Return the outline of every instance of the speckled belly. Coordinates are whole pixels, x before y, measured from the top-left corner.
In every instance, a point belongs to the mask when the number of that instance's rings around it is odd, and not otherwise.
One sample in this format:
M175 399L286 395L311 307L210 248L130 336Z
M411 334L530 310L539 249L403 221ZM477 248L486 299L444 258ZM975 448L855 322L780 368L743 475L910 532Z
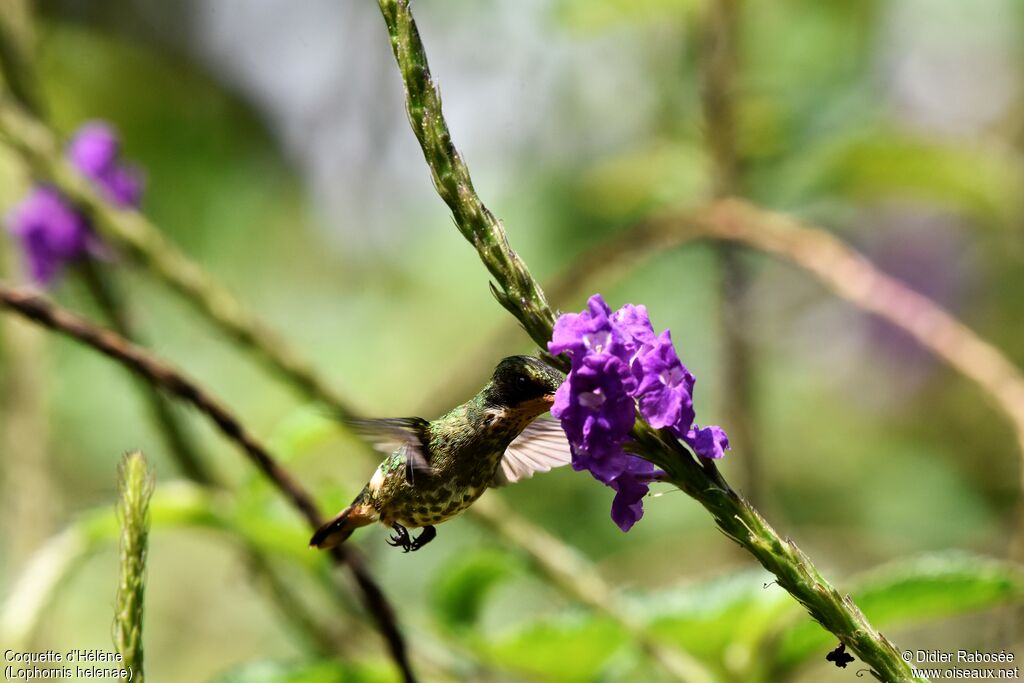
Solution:
M471 468L461 469L454 473L442 471L433 476L416 478L411 485L404 478L382 489L375 506L380 511L380 523L390 526L396 522L407 527L418 527L439 524L459 514L477 500L490 485L500 461L501 452L489 457L479 458Z
M454 490L447 488L416 492L414 495L402 496L400 500L396 500L382 510L381 522L390 525L395 522L407 527L418 527L439 524L457 515L471 505L484 491L485 487Z

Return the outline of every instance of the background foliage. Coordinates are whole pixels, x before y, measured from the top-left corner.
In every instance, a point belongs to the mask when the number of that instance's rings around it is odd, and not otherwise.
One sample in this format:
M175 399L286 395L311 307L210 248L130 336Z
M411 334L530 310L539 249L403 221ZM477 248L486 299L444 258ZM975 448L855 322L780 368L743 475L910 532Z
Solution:
M470 363L504 315L485 289L478 263L436 199L402 111L400 88L376 8L367 3L252 4L108 2L41 2L36 30L38 70L54 124L65 135L89 118L108 118L122 131L125 154L147 170L146 213L179 245L294 341L363 412L375 415L437 414L446 386L482 384L493 361ZM881 0L873 1L743 3L736 97L743 194L767 207L793 212L836 233L1023 363L1021 199L1024 182L1024 12L1011 0ZM1010 430L977 390L887 327L838 302L803 274L752 253L751 304L742 328L754 351L755 425L761 461L758 506L824 568L895 642L913 648L1022 648L1010 602L1020 602L1024 584L1019 567L988 558L1006 558L1019 494L1020 462ZM5 419L35 419L31 443L2 439L3 511L0 593L13 598L33 554L55 542L69 572L25 642L107 648L116 560L115 465L121 452L140 447L157 467L146 628L147 671L175 671L180 680L253 681L391 680L376 638L332 587L327 565L304 549L305 529L199 419L188 420L217 469L238 485L238 495L209 494L180 483L124 372L69 342L32 335L33 392L4 398ZM580 252L658 208L699 202L711 192L700 100L698 39L704 8L697 0L533 0L517 5L420 1L415 4L453 127L481 192L542 280ZM822 659L834 643L712 526L693 501L675 493L649 499L644 521L624 536L606 518L611 492L572 471L558 471L501 493L515 510L573 545L625 592L627 608L667 642L684 645L726 680L848 680ZM615 624L572 603L535 574L521 554L466 518L446 525L429 549L407 557L388 548L380 531L358 537L434 676L562 681L645 680L659 674ZM149 277L124 267L133 310L156 351L217 390L332 509L348 501L374 468L363 446L294 398ZM600 290L611 303L646 302L657 328L669 327L698 382L698 415L725 426L716 252L700 244L662 254ZM265 549L291 590L343 653L343 663L321 659L325 649L271 602L245 548ZM10 153L0 150L0 204L5 210L23 194L27 178ZM70 279L54 293L67 306L95 314L80 284ZM744 450L738 446L722 467L744 489ZM17 362L5 343L0 372Z

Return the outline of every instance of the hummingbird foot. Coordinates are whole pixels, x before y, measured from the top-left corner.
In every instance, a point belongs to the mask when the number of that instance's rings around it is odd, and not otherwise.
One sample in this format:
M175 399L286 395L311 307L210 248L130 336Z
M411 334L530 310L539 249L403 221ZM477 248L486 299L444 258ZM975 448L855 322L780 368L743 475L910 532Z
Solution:
M436 537L436 530L434 526L425 526L419 535L414 539L411 538L407 529L396 522L392 527L397 533L391 537L388 544L394 547L401 547L404 552L416 551L423 547Z
M414 551L419 550L435 538L437 534L435 526L425 526L417 537L413 541L409 549L409 550Z
M404 552L409 552L412 548L413 542L410 538L408 531L405 527L397 523L396 523L391 526L395 530L396 534L389 539L388 544L394 547L402 547Z

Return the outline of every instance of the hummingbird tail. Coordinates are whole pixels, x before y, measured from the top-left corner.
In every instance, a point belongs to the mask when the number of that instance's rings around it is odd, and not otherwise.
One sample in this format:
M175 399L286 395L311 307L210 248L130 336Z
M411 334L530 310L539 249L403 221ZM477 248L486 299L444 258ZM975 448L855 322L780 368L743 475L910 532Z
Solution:
M349 538L357 528L374 523L379 517L378 512L369 504L365 502L365 490L352 504L343 510L334 518L320 527L310 540L310 547L321 549L327 549L339 545Z

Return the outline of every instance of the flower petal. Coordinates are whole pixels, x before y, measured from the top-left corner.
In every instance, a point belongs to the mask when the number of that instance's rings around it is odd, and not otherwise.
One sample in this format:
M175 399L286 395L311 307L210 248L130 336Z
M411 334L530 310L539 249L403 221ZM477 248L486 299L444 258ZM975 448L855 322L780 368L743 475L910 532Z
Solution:
M722 428L716 425L703 428L693 427L682 439L691 446L698 456L710 459L719 459L723 457L726 450L730 450L728 436Z

